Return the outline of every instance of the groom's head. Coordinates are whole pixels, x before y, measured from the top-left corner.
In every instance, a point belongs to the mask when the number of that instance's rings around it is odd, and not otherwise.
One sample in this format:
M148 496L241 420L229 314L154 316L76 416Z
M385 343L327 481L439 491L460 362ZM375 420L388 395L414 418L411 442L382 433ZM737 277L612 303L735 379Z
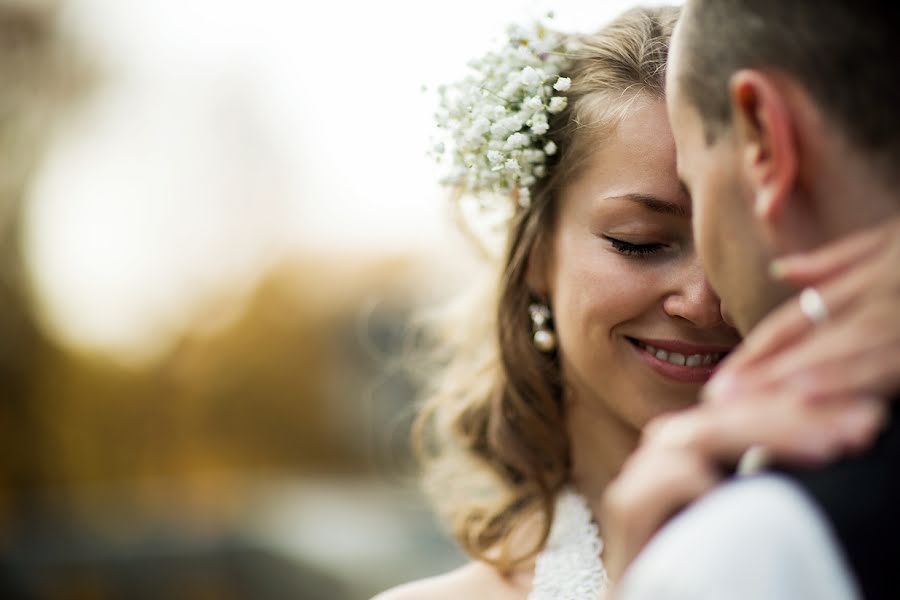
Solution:
M697 244L712 283L737 326L745 332L791 292L768 277L768 265L776 255L808 249L900 210L900 146L900 10L893 3L843 0L688 0L672 42L667 84L670 119L676 137L679 171L693 198Z

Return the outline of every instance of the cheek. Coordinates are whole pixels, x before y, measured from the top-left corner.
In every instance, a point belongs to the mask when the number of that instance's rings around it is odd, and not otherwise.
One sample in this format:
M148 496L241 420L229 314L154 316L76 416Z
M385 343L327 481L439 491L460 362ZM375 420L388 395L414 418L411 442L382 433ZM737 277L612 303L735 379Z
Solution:
M658 299L654 289L660 278L653 275L652 269L642 268L639 261L627 259L614 254L604 247L605 242L593 236L581 238L574 237L559 239L556 256L560 257L555 270L553 302L554 317L562 353L569 364L585 378L591 378L587 371L598 372L615 368L615 362L608 359L620 350L621 340L616 339L616 329L618 325L634 320L654 307Z
M695 195L693 202L693 222L694 238L697 251L704 265L707 270L714 269L719 256L718 247L719 243L714 225L718 219L716 212L718 207L715 198L717 193L710 187Z
M727 240L722 234L724 230L722 226L725 208L725 192L722 180L713 175L705 180L705 184L697 189L693 201L693 227L696 249L706 273L714 287L719 279L718 275L722 272L724 253Z

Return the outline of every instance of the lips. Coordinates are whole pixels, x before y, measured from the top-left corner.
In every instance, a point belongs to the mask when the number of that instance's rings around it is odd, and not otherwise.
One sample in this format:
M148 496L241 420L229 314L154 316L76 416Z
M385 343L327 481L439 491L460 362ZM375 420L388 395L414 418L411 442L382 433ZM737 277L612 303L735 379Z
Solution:
M706 346L671 340L639 340L635 338L627 338L630 343L636 350L640 359L651 368L666 378L681 382L692 383L703 383L711 377L717 365L729 352L729 348L714 346Z

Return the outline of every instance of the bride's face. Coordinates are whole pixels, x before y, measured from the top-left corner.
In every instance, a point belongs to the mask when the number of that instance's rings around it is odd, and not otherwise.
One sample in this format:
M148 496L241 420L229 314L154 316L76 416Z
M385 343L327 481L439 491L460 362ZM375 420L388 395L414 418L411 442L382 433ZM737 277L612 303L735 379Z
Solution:
M663 101L644 99L634 104L611 137L603 142L579 176L563 190L548 255L544 256L542 278L551 301L569 402L585 403L589 408L604 411L638 429L659 413L695 402L701 385L710 377L717 361L738 342L737 333L722 321L719 300L708 285L692 241L690 200L676 176L675 147Z

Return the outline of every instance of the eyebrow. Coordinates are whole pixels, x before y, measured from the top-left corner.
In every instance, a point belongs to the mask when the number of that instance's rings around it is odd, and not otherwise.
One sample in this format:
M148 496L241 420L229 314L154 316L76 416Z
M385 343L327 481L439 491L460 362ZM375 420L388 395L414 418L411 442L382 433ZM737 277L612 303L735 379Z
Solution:
M678 203L662 199L654 196L643 194L627 194L625 195L608 198L608 200L626 200L638 203L642 205L646 208L654 212L684 218L691 218L691 211Z

